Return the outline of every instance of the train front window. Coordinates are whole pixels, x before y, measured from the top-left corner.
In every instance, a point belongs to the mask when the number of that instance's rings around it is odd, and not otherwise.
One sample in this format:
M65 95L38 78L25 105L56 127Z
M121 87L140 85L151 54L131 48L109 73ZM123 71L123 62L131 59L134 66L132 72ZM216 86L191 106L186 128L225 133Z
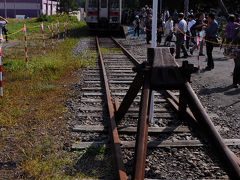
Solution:
M97 8L98 6L98 0L89 0L89 8Z
M110 5L111 8L119 8L119 0L111 0Z
M101 0L101 8L107 8L107 0Z

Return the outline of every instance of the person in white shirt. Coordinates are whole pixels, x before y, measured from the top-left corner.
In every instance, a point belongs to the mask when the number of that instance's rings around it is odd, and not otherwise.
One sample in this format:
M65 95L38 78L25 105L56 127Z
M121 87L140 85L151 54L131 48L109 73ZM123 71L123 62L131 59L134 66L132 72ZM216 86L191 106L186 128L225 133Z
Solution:
M165 29L165 34L166 36L173 32L173 23L171 15L168 19L168 20L165 24L165 28L164 31Z
M168 20L165 24L164 30L166 38L165 41L164 45L166 45L166 42L169 41L169 37L172 36L173 30L173 21L171 16L169 16Z
M0 16L0 43L3 42L3 38L2 31L3 26L5 26L8 22L6 19Z
M188 54L184 45L184 37L187 31L187 23L184 19L184 15L185 14L181 13L180 12L178 16L180 20L178 24L177 36L176 47L176 55L175 57L176 59L180 58L180 53L181 51L180 52L181 48L184 54L183 58L187 58L188 56Z
M189 19L188 24L187 38L186 41L186 48L189 49L189 41L192 40L190 41L194 44L197 42L194 41L194 37L192 37L191 30L190 31L191 27L197 22L194 20L194 17L191 13L188 18Z
M170 15L168 9L166 8L164 12L163 17L164 22L166 22L168 19Z

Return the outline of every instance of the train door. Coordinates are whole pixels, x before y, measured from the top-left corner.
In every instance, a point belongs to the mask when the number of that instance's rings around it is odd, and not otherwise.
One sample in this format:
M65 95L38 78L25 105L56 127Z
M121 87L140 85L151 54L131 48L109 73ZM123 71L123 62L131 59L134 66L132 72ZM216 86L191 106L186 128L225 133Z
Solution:
M110 4L109 2L110 6L109 11L110 11L109 14L109 22L112 23L120 23L121 21L121 2L123 1L119 0L110 0Z
M102 19L108 19L108 0L99 0L99 18Z
M86 21L89 25L90 22L91 24L96 23L94 24L98 23L98 0L87 0L86 3L86 11L87 15L86 17Z

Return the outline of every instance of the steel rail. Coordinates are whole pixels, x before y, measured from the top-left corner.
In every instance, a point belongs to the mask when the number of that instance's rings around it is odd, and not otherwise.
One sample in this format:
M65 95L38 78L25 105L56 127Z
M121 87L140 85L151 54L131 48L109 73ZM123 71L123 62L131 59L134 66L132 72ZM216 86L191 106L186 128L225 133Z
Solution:
M189 83L186 83L184 87L185 92L185 97L191 96L190 97L192 98L186 98L186 99L190 106L189 107L186 111L189 116L196 122L199 123L205 127L207 127L207 131L210 136L206 136L213 144L217 152L222 155L223 159L224 159L223 163L227 163L226 168L230 177L233 179L240 179L240 173L239 158L224 144L223 140L205 111L202 105L194 91L192 89ZM139 65L140 63L133 55L116 40L112 37L111 36L112 39L122 50L131 60L135 65ZM168 101L179 110L179 106L177 105L177 101L179 104L179 99L175 97L172 101ZM195 119L199 119L199 114L201 122ZM169 92L171 91L166 91L167 93L173 95ZM204 110L199 112L199 109Z
M111 139L112 146L113 150L113 159L115 163L116 173L118 179L123 180L127 180L127 177L125 169L123 162L122 153L120 145L120 141L117 128L115 119L114 108L113 104L111 100L111 96L110 89L107 76L106 70L105 68L103 56L101 52L99 41L98 37L96 37L96 43L100 61L102 73L104 81L105 90L108 108L109 116L108 126L109 132Z
M226 166L229 172L229 176L233 179L240 179L240 168L237 162L233 156L229 148L224 143L222 138L219 133L214 126L214 125L206 112L203 107L197 96L193 90L188 82L184 84L184 91L185 97L190 97L185 99L188 102L189 106L195 117L197 117L198 121L202 126L206 128L205 131L207 132L208 136L207 136L218 150L218 151L222 156L225 160L227 166Z
M168 96L172 98L167 98L167 100L176 112L179 110L179 100L171 91L167 90L166 93L167 97ZM197 125L199 125L199 123L194 116L192 112L188 107L186 111L188 117L187 118L192 121L190 122L193 123ZM230 153L231 152L233 157L239 166L240 166L240 158L238 158L230 149Z
M149 115L148 108L149 110L149 105L148 103L151 96L150 84L149 79L150 73L147 73L145 78L144 80L143 89L142 87L141 101L139 113L139 117L137 129L137 133L135 149L135 167L134 180L140 180L144 179L145 171L145 166L147 149L148 129L148 121Z

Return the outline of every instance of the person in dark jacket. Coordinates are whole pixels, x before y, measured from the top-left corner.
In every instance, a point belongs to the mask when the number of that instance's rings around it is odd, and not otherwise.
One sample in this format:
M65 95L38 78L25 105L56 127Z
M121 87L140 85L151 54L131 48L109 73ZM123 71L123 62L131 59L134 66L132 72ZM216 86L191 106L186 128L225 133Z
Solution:
M140 24L140 19L138 15L135 17L134 24L134 36L136 36L136 33L139 38Z
M177 9L174 9L174 12L172 18L174 25L177 23L178 23L178 14Z
M152 15L149 13L145 23L146 33L146 38L147 44L150 44L151 37L152 27Z
M234 66L233 77L233 87L238 88L238 85L240 85L240 26L238 23L236 26L235 24L235 29L233 33L232 40L232 45L235 45L236 49L235 47L235 51L236 57L234 58L235 68Z
M192 36L195 37L198 35L199 37L200 32L205 28L206 24L204 23L205 15L204 13L199 13L196 22L190 29ZM203 43L204 45L203 41L200 41L199 44L200 50L199 54L200 56L204 56L203 51ZM197 49L197 43L194 43L194 45L190 50L190 54L193 54L194 50Z
M208 60L207 67L206 66L205 70L209 70L214 69L214 64L212 54L212 50L213 52L214 45L217 41L218 24L216 20L215 19L215 15L214 13L210 13L208 16L208 25L205 30L206 32L206 48Z
M160 45L162 40L162 34L164 33L163 30L164 26L163 19L161 15L158 16L157 25L157 44Z
M228 18L228 23L225 28L226 43L229 44L231 41L232 43L232 37L234 29L234 15L230 15Z

